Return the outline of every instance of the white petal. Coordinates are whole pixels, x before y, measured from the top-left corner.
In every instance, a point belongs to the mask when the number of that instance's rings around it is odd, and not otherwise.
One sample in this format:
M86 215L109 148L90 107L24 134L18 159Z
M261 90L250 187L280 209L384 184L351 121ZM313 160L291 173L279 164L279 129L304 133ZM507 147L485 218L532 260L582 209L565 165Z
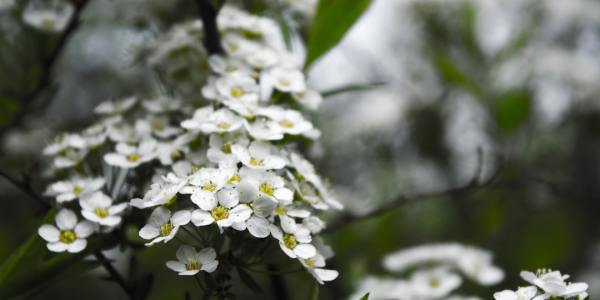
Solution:
M331 281L337 278L339 274L338 271L328 269L324 269L317 268L313 269L313 270L316 275L317 275L320 280L325 281Z
M191 212L188 210L182 210L177 212L172 216L171 221L172 225L177 226L181 226L185 225L189 223L191 219Z
M167 209L163 207L157 207L152 213L150 217L149 216L148 224L150 224L156 227L160 228L160 227L168 222L171 216L171 212Z
M274 191L274 197L282 201L284 201L288 202L293 200L293 192L290 190L286 188L279 188Z
M69 244L67 249L69 253L77 253L81 251L86 248L87 244L87 241L84 239L77 238L73 243Z
M99 223L102 225L110 227L112 227L116 226L121 223L122 219L120 216L107 216L109 217L101 218Z
M181 272L186 271L186 265L178 261L167 261L166 264L167 267L172 270L176 272Z
M280 157L274 156L267 156L263 161L264 168L269 169L280 169L284 167L285 167L286 163L284 159Z
M293 250L295 254L299 257L306 259L313 257L316 253L316 249L313 245L309 244L298 244Z
M108 209L108 213L112 215L118 214L120 213L127 208L129 204L127 203L121 203L112 206Z
M194 260L197 254L195 248L189 245L183 245L178 248L178 249L176 253L177 258L180 262L185 263L191 260Z
M55 252L63 252L67 250L68 246L68 245L61 242L54 242L56 243L51 243L47 244L47 247L50 251Z
M215 260L217 256L216 252L214 248L203 248L198 254L199 258L199 262L203 264L203 265Z
M227 208L231 208L238 204L239 202L239 192L235 189L222 189L224 190L220 190L217 194L217 198L220 205Z
M184 276L193 276L197 274L201 270L185 270L187 271L183 271L179 273L179 275Z
M95 228L95 226L91 223L87 221L83 221L79 223L78 223L75 228L74 230L78 238L85 238L89 236L94 232Z
M229 218L227 219L231 219L232 222L242 222L251 217L252 211L249 206L248 206L244 204L240 204L229 211Z
M147 240L152 239L158 236L159 234L159 229L149 224L146 224L145 226L140 229L139 234L140 237Z
M203 226L211 224L215 221L214 220L210 213L207 212L202 210L198 209L193 211L191 218L191 220L195 226Z
M495 300L518 300L518 296L514 291L508 290L502 290L504 291L494 293L494 295L493 295Z
M219 263L218 260L215 260L210 262L206 264L203 264L202 266L202 270L206 271L206 272L210 273L214 272L217 268Z
M38 234L45 240L49 242L56 242L59 240L60 232L55 226L47 224L43 224L38 230Z
M266 219L254 216L253 216L246 222L247 228L251 235L258 238L263 238L267 237L270 233L269 227L269 223Z
M266 159L270 152L271 146L270 144L263 142L255 141L250 144L250 145L248 149L250 155L255 158L258 159Z
M70 230L74 228L76 226L77 222L77 218L76 214L72 211L68 209L62 209L57 213L56 218L56 223L59 229L64 230Z
M195 203L199 207L204 210L210 210L217 206L217 200L214 194L211 192L204 190L199 189L191 195L191 199L193 203Z

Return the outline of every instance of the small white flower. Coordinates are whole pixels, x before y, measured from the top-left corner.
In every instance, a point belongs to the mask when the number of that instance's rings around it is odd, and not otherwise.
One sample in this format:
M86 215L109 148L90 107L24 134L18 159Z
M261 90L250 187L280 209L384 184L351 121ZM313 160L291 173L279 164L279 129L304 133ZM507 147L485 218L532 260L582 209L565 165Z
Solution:
M44 1L29 1L23 12L23 19L25 23L35 28L46 31L57 32L63 31L66 27L74 12L74 8L72 4L67 1L50 1L46 0Z
M293 98L298 102L305 107L312 110L316 110L321 104L323 100L323 99L320 93L316 91L307 89L304 92L292 93Z
M38 229L38 233L42 238L48 242L47 247L51 252L62 252L67 251L71 253L76 253L82 251L87 245L87 238L94 232L95 228L93 224L87 221L77 222L77 217L74 212L68 209L62 209L57 214L55 218L56 226L48 224L43 225Z
M260 169L264 170L275 169L281 169L286 165L286 161L282 157L272 154L272 146L267 143L257 141L253 141L248 148L239 145L232 145L232 151L241 162L246 166L253 169Z
M436 268L427 270L419 270L412 274L410 281L413 287L413 294L415 298L422 299L437 299L446 297L454 290L458 288L462 283L462 278L455 273L451 272L445 267Z
M532 286L526 287L521 287L516 290L518 291L505 290L498 292L494 293L494 300L529 300L533 299L536 295L538 291L536 287Z
M199 125L198 129L204 133L208 134L215 133L223 133L235 131L242 127L243 123L243 119L232 112L228 109L222 108L210 114L207 120Z
M318 253L312 257L304 259L298 258L301 263L311 274L320 284L324 284L324 282L335 280L339 275L338 271L329 269L325 269L325 258L320 254Z
M56 155L70 148L75 149L87 149L88 147L86 140L81 135L77 134L62 134L57 137L55 141L45 147L43 151L44 155Z
M248 76L253 72L251 68L241 61L234 58L228 57L226 58L222 56L216 55L212 55L208 61L210 66L213 71L219 74L224 75L228 75L232 74L237 73Z
M188 183L188 173L191 168L191 164L189 162L181 161L173 165L173 171L162 177L160 182L156 182L151 185L149 190L145 194L143 199L135 198L130 201L130 205L141 209L161 205L163 205L175 200L176 194Z
M588 284L583 282L573 283L564 282L569 278L569 275L564 275L559 271L552 271L546 272L544 269L539 275L526 271L522 271L520 274L523 279L543 290L546 294L536 297L536 300L548 299L552 297L560 297L569 298L586 292L588 288Z
M316 248L310 243L311 241L310 231L301 225L290 225L286 222L281 222L281 229L273 224L270 225L271 235L279 241L280 248L282 249L285 254L292 258L300 257L305 259L310 258L316 255Z
M197 252L193 246L183 245L179 247L176 253L177 261L168 261L165 266L183 276L191 276L195 275L201 271L204 271L210 273L214 272L218 266L218 260L216 260L216 253L214 248L205 248Z
M82 208L82 212L83 217L95 223L106 226L110 226L110 227L118 225L122 221L121 215L128 205L127 203L123 203L112 205L112 199L108 196L101 192L95 192L93 193L87 193L82 195L79 202Z
M244 167L240 171L240 175L243 179L241 184L248 185L257 190L258 190L259 196L265 196L273 198L284 204L291 204L293 197L293 192L289 189L285 187L285 182L283 178L273 173L268 171L251 169Z
M127 111L134 106L137 102L137 97L129 97L124 99L115 101L106 101L101 103L94 108L94 112L98 114L104 114L108 115L115 114L121 114Z
M293 110L287 110L281 107L277 106L271 106L258 110L256 114L266 116L273 121L273 128L280 131L285 134L298 135L303 134L313 129L312 123L306 121L300 112Z
M228 180L233 176L235 170L230 169L203 168L191 175L189 181L189 186L187 186L180 192L186 194L191 194L191 201L197 205L202 209L209 210L213 208L215 202L217 202L216 195L217 192L227 185Z
M306 85L304 75L301 71L295 69L279 68L273 68L268 74L268 79L275 88L280 91L285 92L293 92L297 93L302 92L306 90Z
M198 202L202 204L201 209L196 209L192 214L192 222L197 226L205 226L216 222L220 228L232 226L234 223L243 222L250 218L252 211L248 205L239 203L239 192L234 189L227 189L227 188L217 192L216 199L203 199L206 201Z
M217 163L221 167L231 167L236 166L239 161L235 155L233 154L231 149L232 145L237 144L246 147L249 142L248 138L244 135L240 134L232 134L220 135L214 134L210 136L209 141L210 148L207 151L207 156L208 160Z
M178 211L172 215L170 211L163 207L157 207L152 213L148 220L148 222L144 227L140 229L139 234L142 239L152 240L144 245L148 246L162 241L165 243L171 240L177 232L180 226L186 225L190 220L191 213L187 210Z
M258 101L258 86L255 80L251 77L237 73L221 77L215 81L215 86L219 99L224 100L234 100L244 102L254 102Z
M276 52L268 48L262 48L257 51L253 53L246 57L246 62L247 62L254 67L260 69L264 69L269 68L275 65L279 60L278 56Z
M77 177L69 180L56 182L50 185L46 190L45 194L49 196L55 196L58 203L70 201L76 199L81 195L85 193L89 193L97 191L104 186L105 182L105 178L77 178Z
M134 168L155 158L157 154L156 151L157 144L156 140L148 138L141 141L137 147L122 143L116 144L116 152L109 153L105 154L104 159L107 164L123 168Z
M308 161L296 153L292 153L290 156L291 165L295 168L298 176L300 180L310 183L314 189L308 187L301 181L293 186L303 199L309 203L314 207L318 209L325 209L330 206L336 209L343 209L343 205L334 198L326 187L321 178L316 173L313 165Z
M265 141L279 140L283 139L284 133L274 126L273 122L267 120L263 118L259 118L252 122L248 122L247 120L244 120L244 126L249 134L256 140L267 140Z

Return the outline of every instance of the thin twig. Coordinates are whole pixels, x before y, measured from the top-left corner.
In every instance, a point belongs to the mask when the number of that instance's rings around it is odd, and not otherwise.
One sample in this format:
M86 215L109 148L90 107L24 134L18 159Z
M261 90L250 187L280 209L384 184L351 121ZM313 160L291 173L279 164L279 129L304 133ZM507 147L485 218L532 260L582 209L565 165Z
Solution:
M80 17L83 10L89 1L87 0L72 0L74 7L74 13L65 29L57 41L55 46L46 59L44 59L41 70L43 71L34 89L20 98L19 106L11 119L6 126L0 128L0 138L8 131L13 128L19 127L25 117L30 111L30 105L42 92L52 85L51 77L53 69L68 41L80 25Z
M134 290L129 286L125 280L114 267L108 259L104 255L100 250L94 252L94 256L103 266L109 274L113 280L119 284L119 285L128 296L131 299L136 299Z
M212 5L209 0L198 0L196 1L201 19L203 23L204 35L204 40L203 42L210 55L211 54L218 54L223 53L223 50L221 44L220 36L217 25L216 20L218 13L219 8Z
M18 188L37 202L45 209L43 210L48 210L51 208L50 204L46 201L39 195L34 192L27 184L16 179L9 175L3 171L0 171L0 177L2 177Z
M370 219L386 213L405 204L414 202L423 199L436 198L440 198L452 195L463 194L472 192L486 186L493 184L497 178L498 174L500 173L501 167L497 168L494 174L484 181L479 182L479 174L481 171L482 160L478 160L480 165L477 169L474 178L465 185L434 192L410 195L402 195L398 196L393 200L366 214L362 215L345 214L338 218L337 221L330 224L323 231L323 233L329 233L334 232L342 227L352 223Z

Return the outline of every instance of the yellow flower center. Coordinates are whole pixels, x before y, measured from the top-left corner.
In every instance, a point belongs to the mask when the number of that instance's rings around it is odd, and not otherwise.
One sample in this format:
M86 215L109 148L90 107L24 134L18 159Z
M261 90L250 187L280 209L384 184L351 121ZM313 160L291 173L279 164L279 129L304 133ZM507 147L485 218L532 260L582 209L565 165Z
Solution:
M235 98L238 98L244 96L245 93L244 90L238 87L232 87L230 90L230 95Z
M211 192L215 192L217 188L216 184L215 184L211 182L211 183L206 184L201 187L201 189L206 190Z
M231 144L229 143L223 143L222 150L224 153L228 154L232 153L231 148Z
M236 71L238 68L236 66L232 65L228 65L227 67L226 65L225 72L230 73Z
M94 211L94 212L98 217L102 218L106 218L109 214L106 208L96 208Z
M169 222L167 222L167 223L161 226L160 231L160 236L164 237L170 235L170 234L174 228L174 226Z
M259 191L270 196L273 196L273 190L272 186L271 186L266 182L262 182L259 187Z
M177 198L177 196L175 195L173 196L166 201L166 202L162 205L166 207L170 206L175 203L175 202Z
M200 270L202 265L198 262L196 261L192 261L191 259L185 266L187 271L196 270Z
M295 125L292 122L286 119L279 122L279 123L282 127L287 128L291 128Z
M435 278L432 278L429 283L431 283L429 284L433 287L437 287L441 284L440 283L439 279Z
M304 262L309 268L313 268L315 263L314 262L313 260L309 258L310 259L305 259Z
M288 86L292 83L289 80L285 79L280 79L279 82L282 86Z
M293 250L297 245L297 242L294 236L290 234L284 234L283 239L284 245L288 248Z
M211 214L213 218L217 221L223 220L228 218L229 214L229 210L226 208L221 206L217 206L211 210Z
M182 157L183 155L183 153L182 152L178 150L174 150L173 152L172 150L170 157L171 155L171 159L176 160Z
M154 130L158 130L156 131L164 129L164 124L161 122L157 120L158 121L155 121L151 122L151 128Z
M139 155L135 153L133 153L127 156L127 160L131 162L135 162L139 160Z
M258 159L253 158L250 160L250 164L254 166L261 166L263 165L263 161L262 160L258 160Z
M241 181L241 177L238 174L234 174L227 182L227 184L233 184L235 182L239 183Z
M66 244L70 244L74 242L77 238L76 233L72 230L64 230L60 232L59 241Z
M284 207L279 206L275 208L275 212L279 215L282 216L286 215L286 211Z
M73 189L73 193L77 196L79 196L82 192L83 191L82 187L78 186L75 186Z
M225 130L229 129L231 125L229 123L222 121L217 124L217 128L218 127Z

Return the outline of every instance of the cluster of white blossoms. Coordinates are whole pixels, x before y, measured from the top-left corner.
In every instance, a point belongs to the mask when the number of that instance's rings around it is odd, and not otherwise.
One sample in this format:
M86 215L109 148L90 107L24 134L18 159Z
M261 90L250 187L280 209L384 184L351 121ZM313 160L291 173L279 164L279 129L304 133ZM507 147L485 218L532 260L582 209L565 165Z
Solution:
M408 278L390 278L368 277L361 282L357 292L350 299L358 299L366 293L370 293L370 299L420 299L425 300L432 299L479 299L475 297L470 297L455 295L450 295L462 285L463 281L461 274L478 284L486 286L497 284L504 278L504 272L492 263L492 255L487 251L477 248L454 243L447 244L429 244L406 249L387 255L383 261L383 265L387 271L398 274L407 274Z
M74 7L69 1L61 0L29 0L23 12L23 21L27 24L39 30L53 32L58 32L63 31L66 27L74 12Z
M248 237L258 240L272 239L289 258L296 260L321 283L335 279L339 272L325 268L326 248L316 236L325 226L318 213L330 208L341 209L342 205L333 198L325 183L315 172L313 165L302 156L301 151L308 142L319 137L320 133L298 108L315 109L322 100L318 92L308 89L300 62L287 52L280 32L275 22L226 6L220 10L217 23L222 36L225 54L209 56L205 79L185 77L186 81L205 83L200 90L203 100L200 105L169 97L142 100L134 97L101 103L94 111L103 118L82 132L61 135L43 151L52 157L54 173L62 179L49 185L46 195L55 197L59 212L56 219L58 228L45 225L40 228L40 235L49 242L48 248L53 251L82 251L81 242L94 233L111 231L122 223L127 214L143 214L147 209L149 217L139 231L147 246L172 241L180 231L187 234L175 240L182 243L174 261L168 261L166 266L182 275L194 275L200 271L213 272L218 268L221 245L212 245L204 233L214 229L222 237L247 232ZM167 65L187 47L201 48L202 24L195 21L168 34L170 42L158 43L152 58L157 65ZM76 223L78 211L85 223ZM189 35L190 31L198 30L196 36ZM184 241L191 236L195 242Z
M583 282L571 283L566 281L570 275L563 274L559 271L554 271L546 269L541 269L534 273L526 271L522 271L520 275L526 281L532 285L524 287L519 287L516 291L508 290L501 291L494 294L494 300L543 300L547 299L566 300L583 300L588 298L587 290L589 285Z

